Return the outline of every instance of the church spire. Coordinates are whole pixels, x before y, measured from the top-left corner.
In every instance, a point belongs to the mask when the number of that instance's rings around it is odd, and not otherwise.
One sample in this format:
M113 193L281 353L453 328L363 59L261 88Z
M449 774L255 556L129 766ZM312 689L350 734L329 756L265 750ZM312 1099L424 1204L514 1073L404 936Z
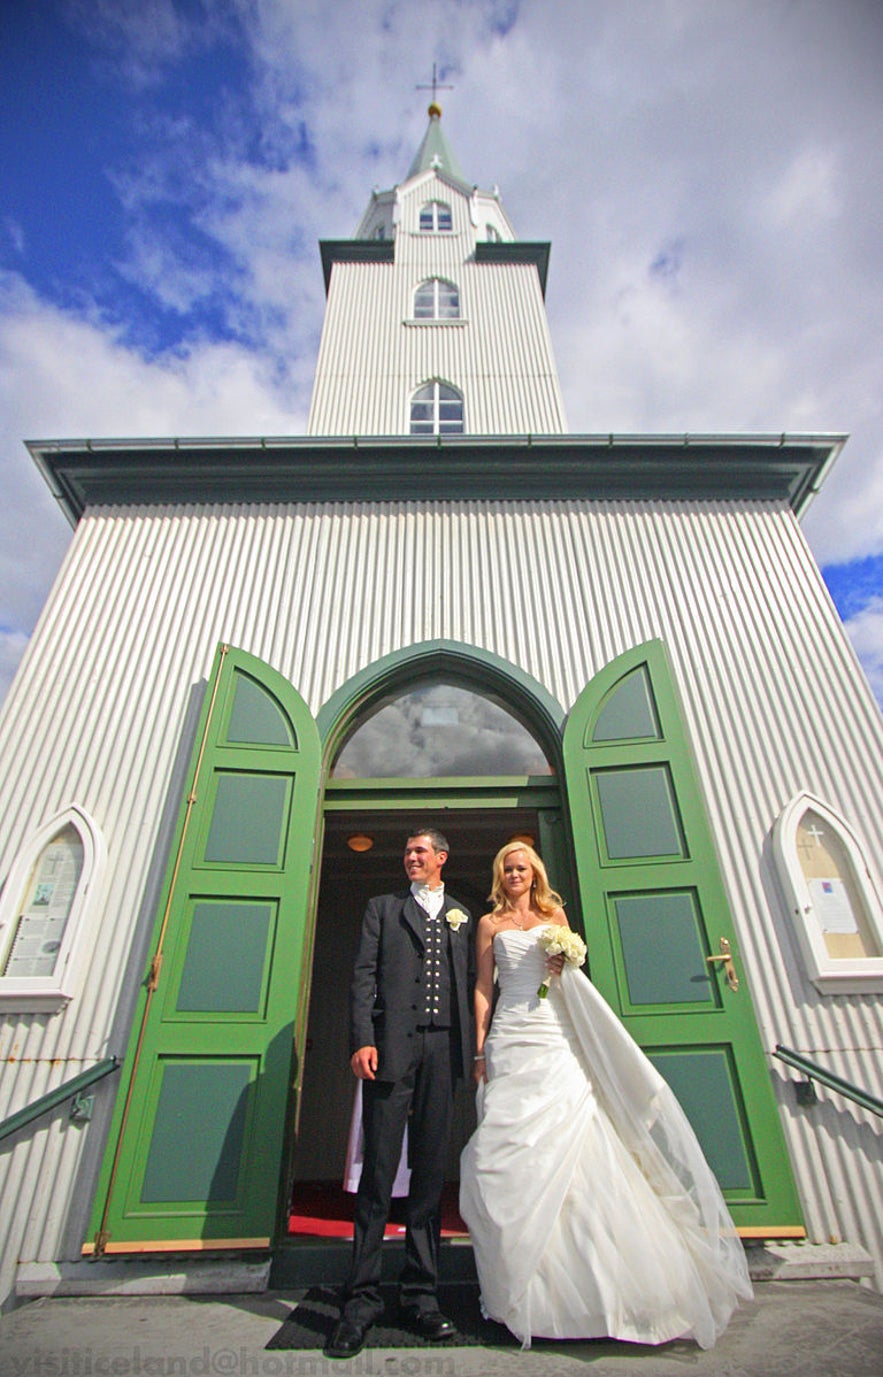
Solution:
M467 181L441 127L441 107L434 98L428 108L429 124L421 144L407 174L407 180L429 169L445 173L467 186L470 185Z

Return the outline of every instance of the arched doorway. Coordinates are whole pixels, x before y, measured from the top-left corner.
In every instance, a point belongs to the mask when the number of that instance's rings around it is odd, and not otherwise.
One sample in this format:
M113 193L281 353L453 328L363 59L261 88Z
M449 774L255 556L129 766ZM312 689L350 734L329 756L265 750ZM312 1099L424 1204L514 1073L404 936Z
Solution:
M543 853L557 887L571 895L560 793L561 711L544 690L504 662L463 647L434 643L385 660L344 687L319 718L327 742L323 840L316 913L311 988L288 1223L289 1238L321 1236L349 1240L355 1177L347 1179L348 1147L357 1117L354 1080L348 1066L348 992L361 917L370 895L406 889L402 858L407 832L421 825L440 827L452 845L445 875L446 887L477 917L486 910L492 855L515 834L529 836ZM474 1125L474 1088L463 1084L459 1091L448 1163L448 1187L443 1228L457 1233L456 1199L460 1151ZM350 1251L344 1246L331 1275L345 1269ZM397 1231L395 1207L389 1232Z

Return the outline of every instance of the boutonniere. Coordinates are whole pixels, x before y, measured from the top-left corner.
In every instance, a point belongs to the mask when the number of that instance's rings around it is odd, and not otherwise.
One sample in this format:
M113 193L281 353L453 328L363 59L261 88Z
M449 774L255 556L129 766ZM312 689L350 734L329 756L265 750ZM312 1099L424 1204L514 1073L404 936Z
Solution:
M446 912L446 921L453 931L456 932L462 924L468 922L468 915L458 908L452 908Z

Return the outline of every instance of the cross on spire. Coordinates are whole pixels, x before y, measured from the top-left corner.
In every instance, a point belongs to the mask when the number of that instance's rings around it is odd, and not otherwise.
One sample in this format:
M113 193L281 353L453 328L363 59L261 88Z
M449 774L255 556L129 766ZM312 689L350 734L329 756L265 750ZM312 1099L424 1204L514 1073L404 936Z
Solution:
M451 85L442 83L438 80L437 69L437 64L435 61L433 65L431 85L427 84L417 85L415 89L432 91L432 106L437 106L437 92L442 89L447 90L451 90L455 88Z

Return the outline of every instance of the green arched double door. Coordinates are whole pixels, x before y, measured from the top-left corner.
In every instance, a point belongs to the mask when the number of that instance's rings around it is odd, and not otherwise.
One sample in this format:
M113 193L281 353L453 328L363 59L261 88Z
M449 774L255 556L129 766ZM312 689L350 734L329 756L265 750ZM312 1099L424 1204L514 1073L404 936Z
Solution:
M243 652L221 646L208 690L156 927L151 961L138 1007L85 1252L121 1252L270 1246L276 1231L294 1083L303 1054L315 903L312 890L323 785L318 727L297 692L277 672ZM800 1234L801 1218L778 1114L674 683L662 643L653 642L628 652L594 678L572 708L562 735L571 865L556 858L551 878L565 893L577 886L594 982L679 1095L744 1233Z
M573 849L594 983L675 1092L692 1123L743 1235L802 1236L802 1217L768 1069L680 704L663 643L655 640L621 656L589 682L569 714L564 735L564 754Z
M319 737L314 720L294 688L272 669L241 651L220 646L209 683L127 1055L85 1252L93 1253L225 1248L269 1247L274 1232L300 988L306 977L304 962L320 781Z

